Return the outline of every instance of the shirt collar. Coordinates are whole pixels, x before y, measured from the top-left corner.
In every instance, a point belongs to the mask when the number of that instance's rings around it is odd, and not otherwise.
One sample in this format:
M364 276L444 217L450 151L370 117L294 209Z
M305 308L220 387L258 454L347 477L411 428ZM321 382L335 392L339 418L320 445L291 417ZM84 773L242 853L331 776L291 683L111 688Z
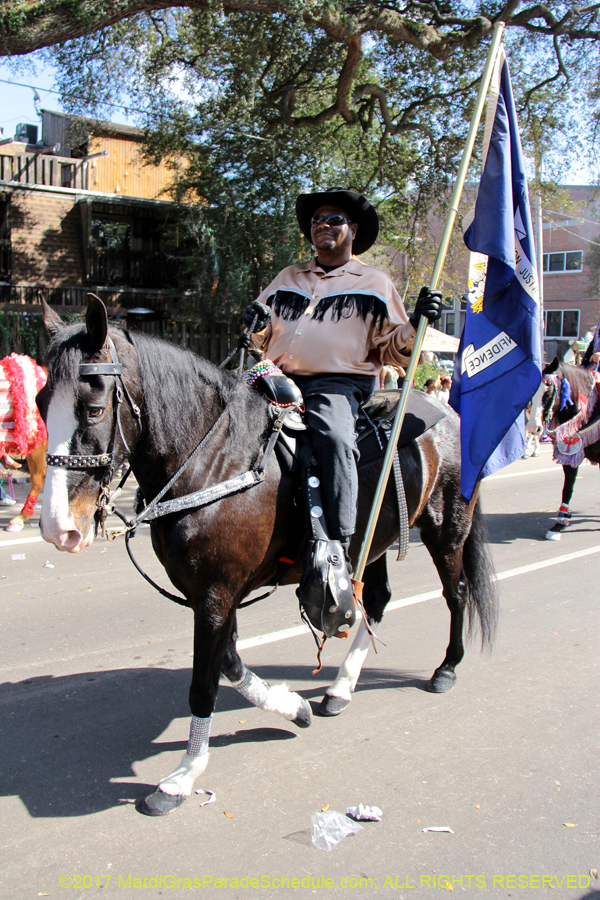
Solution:
M306 263L301 265L300 271L305 272L311 272L319 274L323 273L323 277L334 277L349 273L357 275L362 275L365 267L363 263L354 258L341 266L339 268L328 273L324 273L318 264L316 256Z

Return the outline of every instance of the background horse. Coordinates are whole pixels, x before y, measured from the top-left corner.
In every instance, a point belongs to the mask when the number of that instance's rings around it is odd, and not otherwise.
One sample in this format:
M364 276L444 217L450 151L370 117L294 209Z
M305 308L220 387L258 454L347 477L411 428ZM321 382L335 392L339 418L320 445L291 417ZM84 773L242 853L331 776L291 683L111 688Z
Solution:
M546 388L543 379L540 385L525 409L525 428L526 438L525 451L522 458L527 458L531 456L535 457L539 457L539 443L544 431L544 424L542 418L542 401Z
M43 486L46 472L45 454L47 449L46 438L46 429L37 409L35 398L46 382L46 372L32 359L23 355L12 354L0 361L0 456L4 457L3 466L7 472L17 467L10 459L10 454L26 456L31 483L31 489L19 514L11 520L5 530L15 532L22 530L25 523L33 514L38 496Z
M552 433L557 427L573 419L587 403L595 378L594 370L588 370L562 362L556 356L553 361L542 370L544 390L541 403L543 428L547 428L555 446L555 439ZM546 534L546 539L555 541L560 540L563 532L571 520L570 504L578 471L578 465L573 466L562 462L564 480L560 506L555 523ZM584 449L585 456L593 463L600 463L600 440Z
M150 503L203 439L199 450L164 499L171 499L256 469L273 421L268 401L229 373L183 349L151 337L108 327L106 310L100 300L91 299L85 325L66 326L45 304L45 321L51 335L48 384L38 398L49 433L48 477L41 522L43 537L61 549L76 553L92 543L98 503L112 472L100 463L109 450L116 468L127 456L144 498ZM252 704L278 714L302 727L310 724L311 712L308 702L283 686L269 687L244 666L236 650L237 630L236 611L242 599L261 586L300 581L305 520L295 502L299 489L284 448L280 446L282 465L274 453L268 459L261 483L200 509L173 513L151 521L152 546L172 582L194 614L194 661L189 697L192 716L188 746L180 764L142 803L142 812L160 816L178 807L192 791L194 780L206 768L211 720L221 671ZM417 526L438 570L451 617L450 640L444 661L431 677L431 690L448 691L456 681L455 668L464 655L463 628L465 616L480 623L483 643L491 643L496 620L496 594L489 557L484 543L482 514L477 500L466 506L460 498L460 445L458 417L449 412L428 431L399 450L410 522ZM399 518L393 481L388 488L364 577L364 604L370 620L378 623L391 596L384 554L399 536ZM355 562L381 465L381 459L361 468L358 507L358 533L349 551ZM296 560L281 578L281 557ZM123 375L109 375L118 356ZM346 687L358 669L350 664Z

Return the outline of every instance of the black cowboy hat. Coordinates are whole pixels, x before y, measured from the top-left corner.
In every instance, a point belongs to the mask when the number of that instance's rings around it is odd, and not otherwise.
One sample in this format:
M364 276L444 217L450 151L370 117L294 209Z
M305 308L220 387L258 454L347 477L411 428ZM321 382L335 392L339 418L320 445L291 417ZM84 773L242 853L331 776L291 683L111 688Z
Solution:
M322 206L329 205L337 206L346 211L351 219L358 224L357 234L353 242L352 252L357 255L363 253L371 247L377 238L379 229L379 219L376 211L369 201L359 193L339 187L333 187L321 192L299 195L296 202L296 213L299 226L306 237L312 244L311 231L311 219L317 209Z

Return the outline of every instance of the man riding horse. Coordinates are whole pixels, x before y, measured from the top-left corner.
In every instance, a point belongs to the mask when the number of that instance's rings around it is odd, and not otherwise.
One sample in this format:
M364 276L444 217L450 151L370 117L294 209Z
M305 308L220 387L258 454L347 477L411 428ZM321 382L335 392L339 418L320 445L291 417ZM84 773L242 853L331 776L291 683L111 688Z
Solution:
M356 192L336 187L320 192L298 195L295 212L302 232L317 249L314 259L285 268L246 310L244 322L249 327L258 315L252 346L263 351L302 390L307 422L312 431L313 452L321 475L328 536L341 544L349 570L351 566L348 551L355 529L358 490L356 424L359 407L373 394L383 364L405 367L411 354L421 314L433 323L441 315L442 293L423 287L410 318L389 275L361 262L358 257L372 246L380 230L377 212L368 200Z

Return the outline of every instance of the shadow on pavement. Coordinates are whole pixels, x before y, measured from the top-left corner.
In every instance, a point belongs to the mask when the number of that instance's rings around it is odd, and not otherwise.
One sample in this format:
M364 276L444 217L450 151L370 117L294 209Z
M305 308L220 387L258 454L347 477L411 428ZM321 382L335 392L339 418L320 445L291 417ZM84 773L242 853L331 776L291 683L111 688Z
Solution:
M118 783L119 779L134 778L133 764L167 751L185 751L186 741L155 742L175 718L189 717L188 697L191 669L137 668L60 677L43 676L0 686L0 705L4 724L0 763L1 795L20 797L32 817L66 817L90 814L124 803L135 802L155 786L136 783ZM277 717L276 726L254 727L228 734L215 734L210 745L215 749L241 743L263 743L295 739L300 732ZM361 677L359 691L409 687L423 689L428 680L397 671L366 670ZM285 667L277 665L257 667L257 674L273 682L286 679L306 681L308 667ZM248 709L248 704L233 688L223 685L219 691L217 711ZM337 672L332 666L319 673L319 686L301 693L308 697L320 697Z
M488 534L489 544L511 544L517 539L525 539L544 542L546 533L554 523L556 514L550 514L546 512L534 511L530 512L500 513L485 513L485 518ZM569 535L600 531L600 517L580 515L574 510L571 524L561 538L561 547L568 544ZM557 499L557 505L560 500L560 495Z

